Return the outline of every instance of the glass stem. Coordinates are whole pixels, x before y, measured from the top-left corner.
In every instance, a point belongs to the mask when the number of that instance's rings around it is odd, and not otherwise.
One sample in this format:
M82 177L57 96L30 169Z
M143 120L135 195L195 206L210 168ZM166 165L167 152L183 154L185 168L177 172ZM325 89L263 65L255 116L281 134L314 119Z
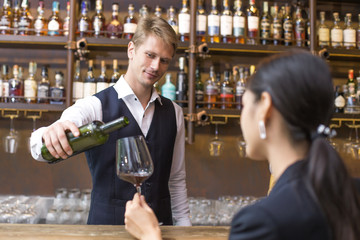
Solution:
M140 196L141 194L141 185L135 185L137 191Z

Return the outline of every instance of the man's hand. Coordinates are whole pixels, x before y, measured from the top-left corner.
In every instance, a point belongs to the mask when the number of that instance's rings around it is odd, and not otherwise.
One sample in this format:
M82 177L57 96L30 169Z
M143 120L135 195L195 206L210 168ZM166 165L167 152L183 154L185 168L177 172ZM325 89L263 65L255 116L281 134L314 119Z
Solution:
M78 128L73 122L69 121L65 121L63 122L56 122L49 126L45 131L42 138L44 143L49 151L51 155L57 158L62 157L60 158L65 159L73 153L66 136L66 131L69 130L73 133L74 136L78 137L80 134Z
M144 196L140 196L136 192L132 201L128 201L126 205L125 220L125 229L132 235L137 238L141 240L145 240L149 239L154 240L158 240L162 239L158 221L152 209L148 205L145 200Z

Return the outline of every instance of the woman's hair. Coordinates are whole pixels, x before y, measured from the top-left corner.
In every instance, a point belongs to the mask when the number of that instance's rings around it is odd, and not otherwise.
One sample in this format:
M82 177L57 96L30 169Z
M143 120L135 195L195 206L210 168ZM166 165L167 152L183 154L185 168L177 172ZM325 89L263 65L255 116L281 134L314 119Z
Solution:
M307 52L298 50L272 56L261 62L256 72L250 79L248 83L248 89L255 94L257 100L259 100L262 92L268 92L271 96L274 107L281 113L286 123L294 144L299 141L307 141L311 143L308 160L307 178L310 182L311 187L319 202L332 229L333 239L337 240L344 239L351 240L360 239L360 197L348 172L340 156L327 141L324 137L314 137L320 123L328 127L334 108L334 90L330 71L327 65L322 59Z
M160 38L167 44L173 47L174 51L174 55L175 53L177 48L177 44L178 40L175 32L171 26L163 19L158 17L152 16L148 16L150 17L141 18L137 25L137 27L133 37L131 41L133 42L135 46L139 46L143 44L147 37L151 34L152 34Z

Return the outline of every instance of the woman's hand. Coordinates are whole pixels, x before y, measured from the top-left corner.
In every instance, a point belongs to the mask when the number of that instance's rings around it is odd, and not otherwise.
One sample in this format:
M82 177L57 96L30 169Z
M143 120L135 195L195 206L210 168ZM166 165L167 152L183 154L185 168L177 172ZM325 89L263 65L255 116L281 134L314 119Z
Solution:
M162 239L158 221L153 211L147 204L144 197L136 193L134 196L133 200L128 201L126 205L125 218L125 229L132 235L137 238L141 240L145 240L149 239L154 240L158 240Z

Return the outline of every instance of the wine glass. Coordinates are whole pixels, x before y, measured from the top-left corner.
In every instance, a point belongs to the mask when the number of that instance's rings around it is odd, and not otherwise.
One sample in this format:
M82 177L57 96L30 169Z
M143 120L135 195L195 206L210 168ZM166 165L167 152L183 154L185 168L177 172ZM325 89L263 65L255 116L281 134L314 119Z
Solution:
M224 142L218 137L218 125L219 124L215 123L215 136L209 143L208 148L211 156L220 156L222 154L224 146Z
M10 118L10 130L8 134L3 138L4 142L5 152L12 154L16 153L18 146L19 139L17 131L14 128L14 124L13 122L14 116L11 115Z
M123 138L117 140L116 155L116 164L117 176L121 179L128 182L132 183L136 188L137 192L141 195L141 186L142 182L149 178L152 174L154 169L152 159L143 136L132 136Z

